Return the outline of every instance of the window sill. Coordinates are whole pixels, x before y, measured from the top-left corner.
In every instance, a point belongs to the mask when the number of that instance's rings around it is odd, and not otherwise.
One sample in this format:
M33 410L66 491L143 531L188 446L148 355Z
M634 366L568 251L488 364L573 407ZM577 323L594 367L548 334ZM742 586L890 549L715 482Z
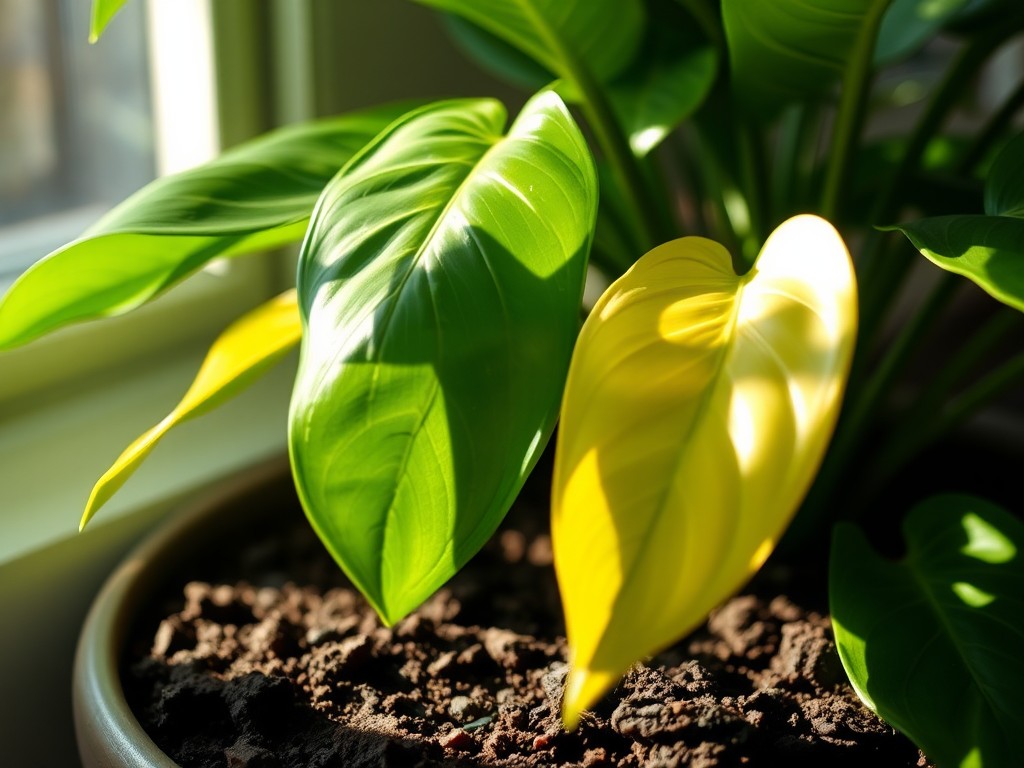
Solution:
M0 539L0 565L76 536L79 517L93 483L132 440L163 417L184 393L199 367L206 347L194 346L185 352L111 383L107 381L17 417L0 418L0 464L3 468L3 535ZM90 525L98 527L131 513L188 492L243 467L285 451L288 400L294 373L294 356L232 402L173 431Z

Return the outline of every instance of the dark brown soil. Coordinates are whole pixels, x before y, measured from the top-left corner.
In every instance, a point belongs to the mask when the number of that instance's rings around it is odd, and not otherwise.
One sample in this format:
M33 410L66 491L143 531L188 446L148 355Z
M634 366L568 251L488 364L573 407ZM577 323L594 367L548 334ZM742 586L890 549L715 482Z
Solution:
M302 523L286 534L276 533L246 549L240 562L208 568L202 579L176 586L176 605L144 627L137 656L126 667L128 695L153 739L182 765L242 768L405 766L693 766L926 766L916 747L865 710L846 682L826 617L772 593L771 572L716 612L695 635L644 665L637 665L574 733L564 733L558 716L566 668L565 649L548 537L505 527L482 553L419 611L390 629L381 626L372 610L342 579ZM529 529L531 516L514 512L510 523Z

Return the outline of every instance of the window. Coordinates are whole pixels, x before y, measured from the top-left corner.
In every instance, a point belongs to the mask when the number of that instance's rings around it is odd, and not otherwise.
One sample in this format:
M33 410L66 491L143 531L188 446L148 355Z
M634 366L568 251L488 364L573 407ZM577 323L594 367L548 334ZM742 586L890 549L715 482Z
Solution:
M0 273L0 290L4 290L25 267L79 235L104 213L157 175L182 170L214 156L219 146L214 4L207 0L132 0L118 13L97 45L87 44L90 0L0 0ZM184 392L210 342L229 322L279 289L272 259L254 256L196 275L154 302L127 316L76 325L22 347L0 353L0 501L5 513L0 536L0 565L73 534L90 487L128 442L164 415ZM174 437L97 524L102 525L122 513L166 500L243 465L282 450L290 374L282 368L255 394L261 414L280 412L280 418L251 419L252 402L224 411ZM240 140L269 127L232 113L231 140ZM226 25L225 48L236 45L237 27ZM249 98L252 114L261 114L256 87Z
M87 36L88 4L77 0L0 0L0 16L6 21L0 30L0 275L8 281L37 258L75 236L113 204L150 180L154 174L154 147L150 103L150 88L144 29L144 4L128 10L108 46L81 45Z

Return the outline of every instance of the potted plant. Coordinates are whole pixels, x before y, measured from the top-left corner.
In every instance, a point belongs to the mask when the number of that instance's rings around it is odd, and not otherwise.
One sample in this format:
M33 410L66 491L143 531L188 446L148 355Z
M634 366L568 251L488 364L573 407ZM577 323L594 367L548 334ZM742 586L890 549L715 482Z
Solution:
M1017 81L997 104L947 129L994 51L1024 30L1019 4L994 0L927 5L899 0L721 0L417 0L450 15L453 34L481 64L537 91L508 128L504 106L488 98L375 109L275 131L196 169L146 186L77 240L30 268L0 303L0 347L21 344L71 322L129 311L194 273L210 260L303 239L295 289L241 319L218 340L188 394L167 418L131 445L93 489L82 521L85 525L170 428L228 398L301 342L301 358L289 415L291 470L303 509L327 549L387 625L394 625L450 579L493 534L559 422L552 495L554 560L566 618L570 663L561 707L570 729L633 664L684 637L760 568L796 515L788 546L797 554L832 533L828 576L833 627L843 664L862 700L942 765L1018 765L1023 668L1015 654L1024 620L1016 608L1024 581L1021 522L989 501L938 495L905 514L885 506L885 495L910 461L1024 376L1021 355L999 360L1024 308L1024 136L1014 128L1024 89ZM908 365L966 280L1001 302L979 330L949 344L910 398L891 397ZM916 116L894 115L880 77L939 37L955 41L956 53ZM891 539L902 523L909 553L897 563L882 558L866 543L856 521L878 528L882 508ZM918 250L941 278L895 314ZM578 326L588 267L609 285ZM94 0L95 35L124 2Z

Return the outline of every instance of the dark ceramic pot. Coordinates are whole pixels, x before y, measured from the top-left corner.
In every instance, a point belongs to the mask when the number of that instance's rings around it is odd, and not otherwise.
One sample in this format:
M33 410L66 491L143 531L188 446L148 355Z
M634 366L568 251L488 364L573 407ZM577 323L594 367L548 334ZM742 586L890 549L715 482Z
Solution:
M139 725L126 700L120 675L120 662L136 616L149 604L173 568L180 567L183 553L192 550L197 542L228 532L236 521L295 499L287 461L278 459L247 470L215 486L168 521L134 549L107 581L91 607L80 636L74 664L72 698L76 736L82 764L86 768L173 768L177 765L161 750Z

